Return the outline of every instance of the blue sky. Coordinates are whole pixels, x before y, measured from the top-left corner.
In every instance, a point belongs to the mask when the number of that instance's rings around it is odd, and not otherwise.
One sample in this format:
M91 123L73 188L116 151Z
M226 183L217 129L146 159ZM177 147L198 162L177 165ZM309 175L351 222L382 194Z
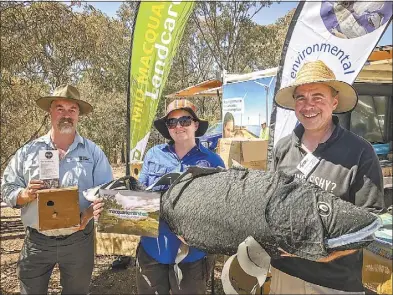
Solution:
M278 18L282 17L297 6L297 2L279 2L281 3L274 2L270 7L266 7L262 8L260 12L255 16L254 16L253 20L257 23L261 25L266 25L274 23Z
M275 2L270 7L266 7L262 8L260 12L255 16L253 20L257 23L261 25L265 25L274 23L278 18L282 17L290 11L291 9L296 8L298 2L293 2L283 1L279 3ZM121 2L114 2L105 1L101 2L88 2L92 5L107 15L111 17L116 17L116 12L121 4ZM391 23L378 43L378 45L393 45L392 36L392 25Z

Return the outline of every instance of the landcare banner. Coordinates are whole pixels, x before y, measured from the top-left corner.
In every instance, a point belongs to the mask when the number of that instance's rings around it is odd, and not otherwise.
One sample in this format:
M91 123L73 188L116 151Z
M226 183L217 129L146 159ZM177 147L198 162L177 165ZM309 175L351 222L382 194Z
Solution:
M166 81L171 68L172 61L182 37L187 22L195 2L185 2L180 1L172 2L148 2L140 1L138 11L136 17L133 31L130 64L128 98L128 112L127 116L128 122L128 155L127 163L134 161L142 160L143 155L148 141L153 120L155 117L159 100Z
M366 2L360 1L326 1L316 2L312 1L300 2L296 10L288 30L282 53L275 91L290 84L296 77L298 72L305 62L321 60L334 72L337 79L352 84L367 60L392 18L392 1L375 0ZM271 157L271 151L279 139L291 133L297 122L294 111L283 109L274 104L271 117L269 151L269 157Z

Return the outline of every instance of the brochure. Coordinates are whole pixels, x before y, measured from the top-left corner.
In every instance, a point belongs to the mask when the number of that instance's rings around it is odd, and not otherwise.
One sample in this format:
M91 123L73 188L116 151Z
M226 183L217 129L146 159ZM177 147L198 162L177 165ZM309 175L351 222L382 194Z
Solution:
M59 154L58 150L39 150L39 179L44 181L45 189L55 188L59 188Z
M104 207L103 211L100 215L97 228L98 232L107 233L113 233L134 235L154 237L158 236L160 201L160 193L144 191L118 190L110 190L100 189L99 194L104 201Z

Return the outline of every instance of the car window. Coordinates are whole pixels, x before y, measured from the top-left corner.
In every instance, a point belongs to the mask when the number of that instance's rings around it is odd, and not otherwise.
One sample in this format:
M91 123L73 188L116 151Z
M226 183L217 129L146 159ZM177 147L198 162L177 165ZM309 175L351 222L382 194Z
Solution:
M220 122L216 123L209 127L205 134L206 135L211 135L215 134L222 133L222 124L223 123Z
M388 131L385 125L386 123L386 115L389 116L386 108L389 97L384 96L359 95L359 100L357 105L351 116L351 131L367 140L372 143L384 143L388 142L387 136L390 130Z

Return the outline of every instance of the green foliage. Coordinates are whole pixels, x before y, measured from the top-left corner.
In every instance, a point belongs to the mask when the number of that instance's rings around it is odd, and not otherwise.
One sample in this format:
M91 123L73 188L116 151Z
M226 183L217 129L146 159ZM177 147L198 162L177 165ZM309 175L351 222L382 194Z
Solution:
M124 2L120 7L115 18L109 17L86 2L80 12L75 12L69 4L61 2L31 2L1 1L0 6L1 47L0 51L1 73L1 170L5 167L10 156L27 141L46 133L50 127L43 111L37 108L34 101L40 96L47 95L57 86L63 83L72 83L79 88L82 97L94 105L94 112L85 118L81 118L79 128L80 133L99 144L112 163L124 158L126 135L126 106L131 32L135 14L136 2ZM271 1L259 2L199 2L189 22L175 59L164 91L165 95L208 79L216 78L222 69L235 73L242 73L277 66L279 61L282 46L291 15L287 16L270 26L259 26L252 21L253 16L265 6L270 5ZM207 118L212 124L220 120L221 98L207 98L201 97L194 100L202 117ZM153 127L148 147L165 141ZM159 104L157 116L162 116L169 101L162 98Z

